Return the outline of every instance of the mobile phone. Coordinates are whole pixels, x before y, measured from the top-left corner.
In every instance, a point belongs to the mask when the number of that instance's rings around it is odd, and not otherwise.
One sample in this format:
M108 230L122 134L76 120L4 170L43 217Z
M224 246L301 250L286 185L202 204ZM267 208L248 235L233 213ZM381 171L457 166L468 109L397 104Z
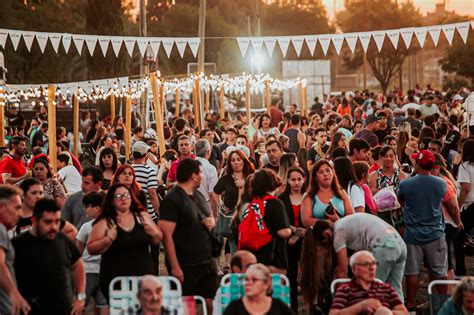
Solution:
M334 215L335 208L334 207L332 204L333 203L329 203L328 207L325 210L326 213L330 215Z

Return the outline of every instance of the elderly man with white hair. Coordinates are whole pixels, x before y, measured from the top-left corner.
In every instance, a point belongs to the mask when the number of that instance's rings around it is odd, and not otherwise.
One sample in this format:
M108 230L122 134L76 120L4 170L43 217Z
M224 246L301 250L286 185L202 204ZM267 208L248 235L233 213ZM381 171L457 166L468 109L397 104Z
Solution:
M350 259L350 264L354 277L349 283L341 285L337 290L334 296L333 303L330 310L329 315L369 314L382 315L394 314L395 315L408 314L408 311L403 304L396 291L387 283L377 281L375 277L377 266L377 262L372 254L367 251L359 251L352 255Z
M138 283L138 288L137 297L140 303L140 310L137 312L131 312L135 314L152 315L178 314L176 310L169 310L162 306L163 286L162 282L158 277L151 275L146 275L141 277Z

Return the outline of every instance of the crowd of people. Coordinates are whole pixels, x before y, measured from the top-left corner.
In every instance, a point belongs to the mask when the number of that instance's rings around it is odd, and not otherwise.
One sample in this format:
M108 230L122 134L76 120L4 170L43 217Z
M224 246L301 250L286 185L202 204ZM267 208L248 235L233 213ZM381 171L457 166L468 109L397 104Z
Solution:
M315 98L307 116L299 112L297 104L290 104L286 111L280 99L275 97L268 112L252 114L250 122L240 113L219 117L217 113L206 113L202 130L197 129L189 99L182 108L180 117L167 117L164 131L167 151L159 152L156 133L151 126L141 126L137 115L133 115L130 156L125 156L124 117L95 117L89 112L82 114L79 156L73 155L74 139L62 126L57 131L57 152L49 152L47 114L44 107L28 122L15 106L10 107L6 116L6 147L1 150L0 174L0 314L82 314L86 305L93 305L96 314L109 314L109 284L118 276L140 276L138 298L141 304L139 314L176 314L162 304L163 283L156 275L167 274L181 282L183 296L199 295L205 299L209 311L221 314L219 279L226 273L245 273L245 295L227 306L223 314L295 314L304 307L312 314L407 314L418 309L416 302L421 272L425 267L430 279L462 279L452 298L440 309L440 314L474 314L474 280L469 274L466 258L473 246L474 198L474 124L463 108L466 91L442 93L429 88L382 96L367 91ZM273 273L285 274L290 284L290 306L271 296ZM330 291L332 280L351 277L349 282L338 287L333 296ZM49 157L57 153L57 165L52 166ZM447 287L440 287L437 292L447 294Z

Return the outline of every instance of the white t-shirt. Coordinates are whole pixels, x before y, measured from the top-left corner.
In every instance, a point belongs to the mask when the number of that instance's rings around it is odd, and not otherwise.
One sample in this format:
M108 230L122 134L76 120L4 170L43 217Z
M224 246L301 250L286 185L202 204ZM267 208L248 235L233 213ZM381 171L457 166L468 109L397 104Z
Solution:
M402 111L406 113L409 108L414 108L416 110L420 109L420 105L415 103L408 103L404 105L401 108Z
M365 210L365 195L363 190L360 186L356 184L351 182L347 188L348 196L349 194L350 201L354 209L358 207L363 207Z
M62 168L58 171L58 175L60 176L64 183L66 187L68 194L73 193L77 193L75 192L81 191L82 178L80 174L77 170L73 165L66 165L68 166Z
M471 188L462 206L464 208L465 208L471 204L474 203L474 163L465 162L460 165L458 173L458 183L470 183L471 187Z
M84 250L82 256L84 264L84 269L85 273L100 273L100 267L101 255L91 255L88 251L86 246L84 246ZM86 245L90 233L92 229L92 224L94 221L94 219L83 224L79 230L78 234L75 238L85 245Z

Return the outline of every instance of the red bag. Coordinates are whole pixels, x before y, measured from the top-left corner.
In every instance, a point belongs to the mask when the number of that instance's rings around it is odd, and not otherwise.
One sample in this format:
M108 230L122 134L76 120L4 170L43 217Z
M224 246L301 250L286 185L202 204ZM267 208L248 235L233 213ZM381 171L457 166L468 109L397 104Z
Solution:
M272 236L269 230L266 226L263 220L265 212L266 201L270 199L276 199L272 195L267 195L262 199L259 197L254 198L243 214L243 218L238 228L238 232L239 236L238 241L238 250L242 249L252 251L258 251L258 250L272 241Z

